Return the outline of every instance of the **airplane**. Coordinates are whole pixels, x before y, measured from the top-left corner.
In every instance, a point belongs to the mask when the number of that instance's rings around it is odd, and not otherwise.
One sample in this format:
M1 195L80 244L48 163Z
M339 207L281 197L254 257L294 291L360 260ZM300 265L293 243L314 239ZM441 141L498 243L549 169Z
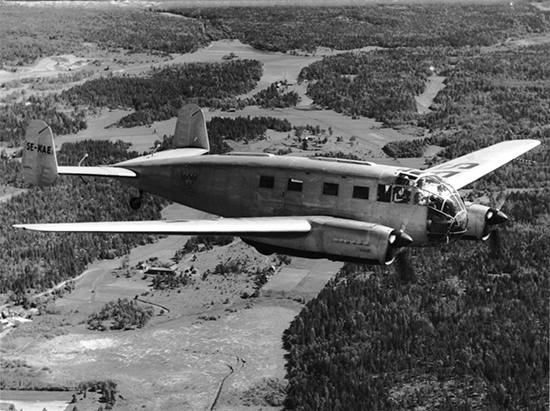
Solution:
M91 176L113 178L138 189L140 194L129 201L133 209L140 208L145 192L218 216L212 219L40 224L18 224L14 227L30 230L60 232L129 233L175 235L236 235L263 254L279 253L294 256L387 265L394 261L398 252L406 247L428 247L451 243L459 239L486 241L493 226L507 221L507 216L497 209L464 201L456 191L539 145L538 140L515 140L505 141L424 170L376 164L372 162L318 157L279 156L265 153L246 153L232 152L221 155L209 154L209 144L204 113L198 105L188 103L178 111L172 149L149 154L111 165L99 166L58 166L52 131L44 121L34 119L27 128L22 160L22 173L31 185L47 186L55 183L59 175Z

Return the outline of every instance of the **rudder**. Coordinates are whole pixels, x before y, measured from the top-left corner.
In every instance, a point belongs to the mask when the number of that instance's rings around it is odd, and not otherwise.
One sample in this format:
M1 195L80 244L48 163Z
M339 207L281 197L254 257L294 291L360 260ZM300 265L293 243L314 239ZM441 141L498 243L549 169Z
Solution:
M33 120L27 127L22 159L22 172L24 177L30 184L35 185L45 186L53 184L58 179L58 174L57 161L53 136L51 129L43 120Z
M200 148L208 151L210 150L204 114L201 108L195 104L188 104L179 109L173 142L173 148Z

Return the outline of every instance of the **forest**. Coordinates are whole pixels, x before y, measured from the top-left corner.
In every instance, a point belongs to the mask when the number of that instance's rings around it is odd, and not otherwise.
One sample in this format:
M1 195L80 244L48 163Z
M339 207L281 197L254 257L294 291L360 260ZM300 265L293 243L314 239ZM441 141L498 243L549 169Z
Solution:
M237 141L252 141L264 137L265 139L265 132L269 129L281 132L290 132L292 127L289 121L285 119L281 120L273 117L240 117L233 118L213 117L208 124L208 132L214 136L219 136L225 139L229 139Z
M114 49L123 49L130 53L188 53L207 45L210 41L207 34L202 29L200 22L189 19L179 19L137 8L99 7L59 7L43 5L42 7L24 7L6 2L1 5L0 22L0 36L3 40L0 44L0 68L7 69L18 66L31 64L37 59L54 55L72 53L78 55L94 44L105 50Z
M81 106L93 108L134 108L135 112L119 121L118 125L125 127L132 127L175 117L178 109L186 102L193 102L202 107L220 108L223 101L251 91L262 75L262 64L254 60L232 60L221 63L192 63L177 65L168 65L158 69L154 68L143 77L116 76L92 80L61 93L60 98L73 107Z
M514 3L513 7L504 2L484 5L468 4L384 4L361 7L354 6L340 7L304 7L294 6L280 7L202 7L193 9L178 7L166 8L162 10L201 21L212 39L236 38L261 50L288 52L303 51L314 53L318 47L347 50L371 46L390 48L399 47L446 47L489 46L520 34L546 32L549 25L542 12L527 3ZM462 21L469 24L455 24Z
M4 3L0 16L0 65L5 68L33 63L37 58L66 53L80 54L83 44L94 44L104 49L123 49L131 52L162 53L186 53L207 45L212 40L237 39L258 49L285 52L305 51L313 53L319 47L347 50L370 46L393 47L447 47L488 46L522 35L548 32L548 22L544 12L527 3L515 2L512 8L508 2L481 5L471 3L464 5L454 4L394 5L384 4L361 7L298 7L294 6L260 7L212 7L189 8L161 6L155 9L120 8L26 7ZM468 21L468 25L455 24L459 21ZM179 15L189 18L183 19L173 17Z
M5 142L14 147L19 146L23 138L27 126L30 121L34 119L41 119L47 122L50 126L55 135L61 135L74 133L87 128L86 116L88 110L84 109L75 108L60 110L60 100L58 94L52 94L42 97L30 96L25 103L0 104L0 142Z
M549 233L550 191L510 194L503 209L514 221L501 230L501 249L498 257L492 256L488 246L461 241L446 248L413 250L410 257L417 275L414 281L405 281L397 267L383 268L348 264L316 299L309 302L285 333L284 344L288 351L287 378L289 382L286 404L288 409L311 410L384 410L424 408L443 410L459 410L548 409L549 321L548 303L550 296L547 271L550 260L547 250Z

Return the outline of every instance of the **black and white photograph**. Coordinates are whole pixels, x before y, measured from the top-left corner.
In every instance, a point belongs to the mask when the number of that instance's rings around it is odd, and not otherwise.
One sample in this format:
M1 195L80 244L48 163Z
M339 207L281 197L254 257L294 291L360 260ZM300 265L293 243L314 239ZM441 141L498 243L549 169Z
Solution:
M550 401L550 1L450 0L37 0L0 2L0 411L529 411L547 411Z

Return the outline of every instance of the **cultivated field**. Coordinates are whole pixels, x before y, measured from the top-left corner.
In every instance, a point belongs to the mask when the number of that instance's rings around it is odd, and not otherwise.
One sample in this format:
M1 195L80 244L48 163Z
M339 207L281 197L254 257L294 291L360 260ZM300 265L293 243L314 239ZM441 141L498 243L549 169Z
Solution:
M195 269L192 285L169 291L151 291L151 280L133 269L128 276L120 270L122 259L98 261L75 281L75 290L55 302L55 314L35 317L35 323L3 336L2 349L6 358L25 360L29 365L50 370L48 381L72 387L76 381L111 378L118 382L121 397L117 401L117 410L141 408L165 410L210 409L217 397L215 409L265 409L265 380L275 381L284 386L284 354L281 335L302 306L301 302L316 295L342 264L321 260L294 259L291 265L280 268L270 280L259 298L242 299L243 293L251 294L254 290L250 277L246 272L227 276L210 274L206 279L203 274L221 262L232 260L242 261L247 272L273 265L275 259L263 256L239 241L210 251L187 256L176 266L180 273L191 267ZM108 301L139 296L140 305L150 303L155 309L155 316L143 330L99 333L88 330L85 324L87 317ZM132 268L140 261L154 260L157 264L170 263L174 253L184 245L187 238L170 236L155 243L133 249L127 262ZM172 205L165 210L164 218L198 218L204 214L182 206ZM44 338L44 332L19 333L26 327L42 330L52 321L63 326L59 328L65 334L52 338ZM96 409L101 405L81 399L77 404L78 409Z

